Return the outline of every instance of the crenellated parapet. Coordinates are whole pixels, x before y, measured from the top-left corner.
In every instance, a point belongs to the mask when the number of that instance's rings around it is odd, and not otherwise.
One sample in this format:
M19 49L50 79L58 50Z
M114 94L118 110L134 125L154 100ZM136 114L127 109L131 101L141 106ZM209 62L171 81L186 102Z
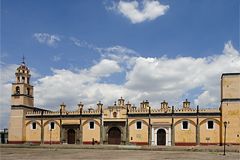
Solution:
M79 115L80 114L79 111L65 111L67 112L62 112L62 115Z
M58 111L31 111L33 112L28 112L27 111L26 116L35 116L48 115L60 115L60 112Z
M30 111L32 112L28 112L27 111L26 116L28 116L41 115L42 111Z
M129 114L136 114L149 113L149 110L147 109L141 108L133 109L133 108L129 110Z
M160 109L153 109L152 108L151 113L171 113L173 111L169 108L165 109L166 108L162 108Z
M126 114L127 111L127 113L131 115L137 115L141 114L145 115L149 114L154 115L160 114L161 115L167 114L165 115L175 114L175 115L179 114L183 115L184 114L193 114L191 115L202 114L211 113L220 114L220 110L217 108L203 108L199 109L199 107L195 108L191 108L190 106L190 102L186 100L183 103L183 107L179 108L169 107L167 102L164 100L161 104L160 108L155 108L150 106L148 101L142 101L139 107L134 106L136 105L132 105L128 102L126 106L127 107L122 107L126 104L123 103L124 102L123 98L122 98L118 100L122 102L118 102L123 106L120 106L116 104L112 106L110 106L104 109L103 104L99 101L97 104L97 108L95 109L91 107L87 108L82 107L84 106L82 102L79 103L77 109L73 111L65 109L67 108L65 104L63 102L60 106L60 110L58 111L34 111L28 112L27 111L26 116L60 116L60 115L64 117L71 116L77 116L84 115L82 116L101 115L104 111L102 110L109 110L110 114L113 112L116 112L120 114L120 109L121 110L126 110L126 112L122 112L121 113L122 114Z
M97 114L101 114L101 111L99 110L89 110L91 111L87 110L89 111L84 110L82 113L82 115L86 115Z
M175 108L174 113L196 113L197 111L197 109L187 108L189 109L184 109L180 108L182 109L176 109Z
M212 113L219 112L220 114L220 109L216 108L202 108L204 109L199 109L199 113Z
M60 115L65 117L66 116L72 116L76 115L74 116L85 115L100 115L101 113L101 111L96 109L97 110L84 110L81 112L78 110L72 111L62 110L64 111L59 110L61 111L31 111L26 113L26 116L28 117L37 116L35 117L44 116L60 116Z

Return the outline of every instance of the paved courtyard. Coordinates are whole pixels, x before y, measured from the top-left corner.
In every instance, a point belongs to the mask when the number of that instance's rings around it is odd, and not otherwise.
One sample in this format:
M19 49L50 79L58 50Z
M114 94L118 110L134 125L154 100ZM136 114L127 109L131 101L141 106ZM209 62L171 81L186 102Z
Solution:
M240 160L240 153L234 152L230 152L225 156L219 152L201 152L179 151L159 151L137 150L115 150L93 149L78 149L44 148L1 148L1 160L57 160L80 159L103 160L169 160L173 159L182 160Z

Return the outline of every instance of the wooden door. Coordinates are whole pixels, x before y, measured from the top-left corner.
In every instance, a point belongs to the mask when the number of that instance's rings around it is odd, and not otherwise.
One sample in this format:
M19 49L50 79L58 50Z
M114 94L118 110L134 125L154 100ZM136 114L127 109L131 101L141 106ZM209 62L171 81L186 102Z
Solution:
M119 145L121 142L121 131L116 127L111 128L108 132L108 144L115 144Z
M164 129L159 129L157 132L157 145L166 145L166 133Z
M73 129L69 129L68 132L68 144L75 144L75 131Z

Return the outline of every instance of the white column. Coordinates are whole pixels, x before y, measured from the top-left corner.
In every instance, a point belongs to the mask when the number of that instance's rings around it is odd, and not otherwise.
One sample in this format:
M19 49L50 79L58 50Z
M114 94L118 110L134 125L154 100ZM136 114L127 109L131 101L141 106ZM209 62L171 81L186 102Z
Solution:
M171 128L169 126L168 131L168 141L167 146L171 146Z
M154 128L152 126L152 138L151 145L156 145L155 142L155 137Z

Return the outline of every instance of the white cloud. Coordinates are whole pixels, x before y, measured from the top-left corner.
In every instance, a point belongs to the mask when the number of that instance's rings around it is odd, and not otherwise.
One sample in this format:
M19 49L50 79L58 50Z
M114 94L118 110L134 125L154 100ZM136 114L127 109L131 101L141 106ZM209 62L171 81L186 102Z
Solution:
M207 106L212 103L214 104L218 103L216 102L220 100L219 99L216 95L215 96L213 91L212 91L206 90L202 92L194 101L195 104L197 105L201 104L203 106ZM209 95L212 94L214 95Z
M228 41L225 45L223 52L224 54L233 56L237 57L239 53L233 46L231 42L232 41Z
M140 4L137 0L133 1L127 2L129 1L124 1L120 0L118 4L114 3L113 4L112 6L107 6L106 9L109 10L116 10L129 19L133 23L140 23L146 21L150 21L155 19L159 17L160 16L164 15L169 8L169 5L162 5L159 1L155 0L143 0Z
M36 94L35 98L38 105L51 104L49 105L59 103L63 100L71 105L78 103L77 101L84 100L87 102L97 101L97 99L93 99L101 96L94 93L96 92L100 93L104 91L99 92L98 88L91 88L103 84L98 84L98 80L102 77L107 77L114 73L120 72L121 69L117 62L112 60L107 59L103 59L98 63L88 69L82 69L77 72L73 72L68 70L62 69L63 70L52 69L53 73L53 76L48 76L41 78L36 82L35 86ZM94 97L90 96L94 95Z
M219 105L220 99L219 95L220 91L220 78L222 73L227 72L239 72L240 64L240 55L238 51L233 47L230 41L226 43L222 54L208 57L201 58L183 57L179 57L174 59L162 58L146 58L140 57L136 59L136 62L132 70L128 72L127 77L126 87L132 90L137 90L141 92L149 93L149 99L154 101L160 97L172 101L175 105L180 97L181 98L187 93L197 88L202 88L202 93L196 97L195 102L200 105L207 105L203 107L207 107L209 105ZM203 99L206 97L212 97L210 98Z
M121 70L120 66L118 65L116 61L107 59L104 59L102 60L97 64L95 66L91 67L90 72L92 75L100 77L102 76L106 76L106 77L113 73L120 72Z
M33 37L40 43L45 44L47 44L49 46L56 46L57 43L61 41L60 37L56 35L51 35L47 33L34 33Z

